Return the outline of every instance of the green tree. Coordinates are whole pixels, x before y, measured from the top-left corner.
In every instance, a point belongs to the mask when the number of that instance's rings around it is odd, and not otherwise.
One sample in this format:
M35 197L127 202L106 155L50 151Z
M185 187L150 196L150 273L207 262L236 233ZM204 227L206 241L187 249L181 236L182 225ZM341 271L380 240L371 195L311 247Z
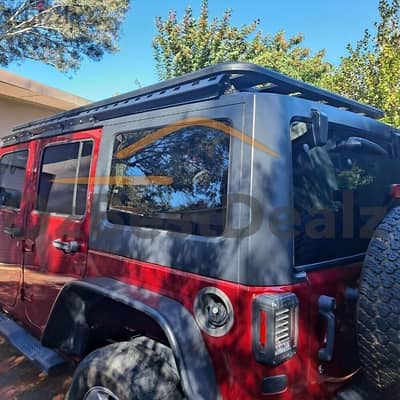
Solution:
M247 61L268 67L295 78L318 86L323 78L332 68L331 64L324 60L325 54L325 50L320 50L313 54L309 48L303 47L304 37L301 33L286 39L284 31L280 31L274 35L264 35L259 31L255 38L249 44L251 49L250 56Z
M42 61L61 70L77 69L85 56L93 60L99 60L107 52L113 52L117 50L117 41L121 24L128 8L129 0L112 0L108 1L98 0L0 0L0 65L6 66L15 61L30 59Z
M366 30L362 39L356 43L355 47L348 45L348 55L341 58L341 64L324 78L321 83L324 87L356 100L381 108L386 114L384 121L400 128L400 24L399 20L400 10L400 0L379 0L379 6L380 20L375 23L376 30L373 34Z
M197 19L193 16L193 11L190 6L186 8L182 20L178 21L176 11L171 10L167 19L156 18L157 35L153 38L153 51L160 80L176 76L224 61L241 61L254 62L282 72L311 83L318 84L324 74L330 70L330 64L324 61L324 51L322 50L313 55L308 48L302 47L304 38L300 34L287 39L283 31L279 32L274 35L264 35L258 28L261 21L257 20L237 28L231 24L232 10L226 10L221 18L215 18L210 21L208 6L208 0L202 0L200 15Z

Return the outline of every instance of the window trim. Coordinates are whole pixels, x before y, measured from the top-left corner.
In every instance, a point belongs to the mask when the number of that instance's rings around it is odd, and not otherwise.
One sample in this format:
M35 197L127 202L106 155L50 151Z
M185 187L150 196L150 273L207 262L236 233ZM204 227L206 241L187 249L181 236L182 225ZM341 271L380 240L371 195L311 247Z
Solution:
M0 156L0 162L1 164L1 159L5 156L10 154L14 154L20 152L26 152L27 154L27 160L25 170L25 175L22 188L21 195L21 200L19 204L19 207L14 207L7 205L1 205L0 203L0 209L16 211L20 211L21 207L22 197L25 191L26 182L27 178L27 169L30 152L28 147L18 150L12 150L8 152L4 153Z
M347 265L352 264L363 261L363 260L367 252L363 252L348 256L337 258L311 263L300 265L294 265L294 270L297 272L305 272L336 267L342 265Z
M89 172L89 178L93 167L93 161L94 147L95 141L91 137L86 139L81 139L65 140L58 142L52 142L45 144L41 150L40 161L38 167L38 172L36 182L36 195L33 209L31 213L38 215L45 215L55 217L60 217L69 218L75 220L83 220L86 216L88 211L87 200L85 204L85 210L84 214L80 215L76 215L64 213L43 211L37 209L38 197L39 193L40 179L42 169L44 154L45 150L50 147L55 147L61 145L79 143L79 151L77 161L77 167L75 173L75 180L79 177L80 166L81 156L83 149L83 145L86 141L92 143L92 148L90 165ZM74 184L74 189L72 207L74 203L74 195L76 197L77 190L77 185L76 180ZM89 188L89 182L86 187ZM87 194L89 191L87 189ZM75 199L76 204L76 198Z

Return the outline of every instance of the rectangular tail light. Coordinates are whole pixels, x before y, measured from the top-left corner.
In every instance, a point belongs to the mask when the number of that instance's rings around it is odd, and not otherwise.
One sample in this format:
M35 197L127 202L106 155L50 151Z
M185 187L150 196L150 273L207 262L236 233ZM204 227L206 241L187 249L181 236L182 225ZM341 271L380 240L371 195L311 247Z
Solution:
M253 302L253 351L257 361L273 366L277 365L290 358L296 353L297 348L298 326L298 300L296 295L292 293L283 293L281 294L264 294L256 297Z

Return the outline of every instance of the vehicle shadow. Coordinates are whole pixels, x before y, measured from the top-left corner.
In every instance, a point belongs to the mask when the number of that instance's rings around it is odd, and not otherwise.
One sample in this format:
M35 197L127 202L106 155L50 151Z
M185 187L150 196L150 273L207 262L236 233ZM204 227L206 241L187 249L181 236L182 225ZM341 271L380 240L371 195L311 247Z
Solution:
M46 399L57 400L62 400L70 384L73 368L68 365L56 376L50 377L38 369L31 361L27 359L13 347L10 345L6 339L0 336L0 398L3 400L42 400Z

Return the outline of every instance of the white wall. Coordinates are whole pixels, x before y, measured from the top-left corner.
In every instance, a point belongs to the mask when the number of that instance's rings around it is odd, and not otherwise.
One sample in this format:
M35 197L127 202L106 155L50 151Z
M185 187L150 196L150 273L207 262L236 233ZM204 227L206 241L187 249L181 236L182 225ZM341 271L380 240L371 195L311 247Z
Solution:
M28 122L46 117L52 115L61 111L62 110L40 106L36 104L21 102L5 97L0 97L0 137L10 134L13 127Z

